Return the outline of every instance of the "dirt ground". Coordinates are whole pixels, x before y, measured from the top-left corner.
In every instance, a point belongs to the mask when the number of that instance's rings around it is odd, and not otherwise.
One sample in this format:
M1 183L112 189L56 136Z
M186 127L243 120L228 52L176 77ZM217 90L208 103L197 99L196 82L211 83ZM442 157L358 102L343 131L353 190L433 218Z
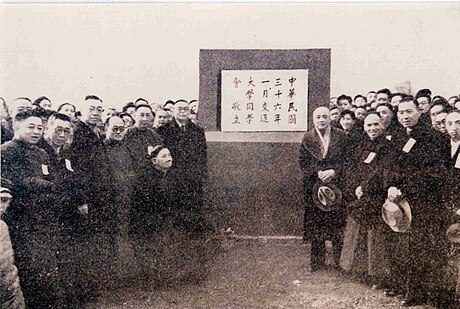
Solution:
M133 286L102 296L94 307L108 309L127 308L272 308L400 308L398 299L385 297L381 291L373 290L368 286L357 283L335 271L328 270L310 273L308 269L308 248L299 240L247 240L225 239L220 250L209 263L209 276L199 283L192 283L185 280L168 287L156 288L140 288ZM412 308L434 308L429 306Z

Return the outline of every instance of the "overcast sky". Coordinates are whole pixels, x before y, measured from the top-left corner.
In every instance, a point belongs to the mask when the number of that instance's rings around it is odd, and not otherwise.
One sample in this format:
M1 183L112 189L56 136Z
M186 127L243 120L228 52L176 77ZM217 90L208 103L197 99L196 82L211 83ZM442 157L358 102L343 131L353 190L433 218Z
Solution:
M352 95L386 87L392 90L397 83L410 80L414 89L429 87L435 92L448 97L460 93L460 4L211 4L109 4L43 5L1 5L0 28L0 95L8 101L19 96L37 97L46 94L56 105L67 100L77 104L88 94L98 94L105 102L118 106L142 96L152 101L163 102L168 99L198 99L199 79L199 49L287 49L332 48L331 97L344 93Z

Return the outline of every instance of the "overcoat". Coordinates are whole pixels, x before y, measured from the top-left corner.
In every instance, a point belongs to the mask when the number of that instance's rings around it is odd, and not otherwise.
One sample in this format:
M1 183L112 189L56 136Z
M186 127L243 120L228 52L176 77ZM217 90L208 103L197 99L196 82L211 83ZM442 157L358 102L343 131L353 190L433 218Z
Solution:
M345 209L326 212L319 209L313 202L312 191L314 184L319 180L318 175L318 171L332 169L336 172L333 182L343 190L342 180L344 164L343 154L345 153L347 140L346 134L341 130L331 127L330 143L326 157L322 158L321 147L321 141L315 129L310 130L304 135L300 149L299 156L299 163L303 173L303 186L305 207L304 218L304 240L309 240L320 237L329 237L335 233L344 226L345 220Z

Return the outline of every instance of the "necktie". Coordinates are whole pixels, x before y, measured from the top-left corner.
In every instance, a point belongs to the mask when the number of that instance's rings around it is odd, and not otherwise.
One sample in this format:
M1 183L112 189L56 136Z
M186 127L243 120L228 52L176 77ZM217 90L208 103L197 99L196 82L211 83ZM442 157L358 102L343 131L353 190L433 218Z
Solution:
M185 132L185 125L181 125L181 128L182 132Z

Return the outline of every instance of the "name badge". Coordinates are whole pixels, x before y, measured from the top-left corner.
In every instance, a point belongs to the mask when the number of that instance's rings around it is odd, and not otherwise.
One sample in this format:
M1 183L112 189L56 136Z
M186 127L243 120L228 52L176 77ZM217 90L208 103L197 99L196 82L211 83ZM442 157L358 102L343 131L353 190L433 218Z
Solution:
M372 152L370 152L366 159L365 158L364 163L368 164L372 162L376 155L376 153Z
M48 165L41 164L43 165L41 165L42 169L42 173L45 175L49 175Z
M455 168L460 169L460 155L458 155L457 158L455 166Z
M66 169L72 172L74 172L74 170L71 164L71 161L67 159L65 159L65 163Z
M392 140L392 136L391 135L387 135L386 138L387 140L391 141Z
M409 139L406 143L402 150L404 152L409 153L415 144L416 142L416 140L412 138L409 138Z

